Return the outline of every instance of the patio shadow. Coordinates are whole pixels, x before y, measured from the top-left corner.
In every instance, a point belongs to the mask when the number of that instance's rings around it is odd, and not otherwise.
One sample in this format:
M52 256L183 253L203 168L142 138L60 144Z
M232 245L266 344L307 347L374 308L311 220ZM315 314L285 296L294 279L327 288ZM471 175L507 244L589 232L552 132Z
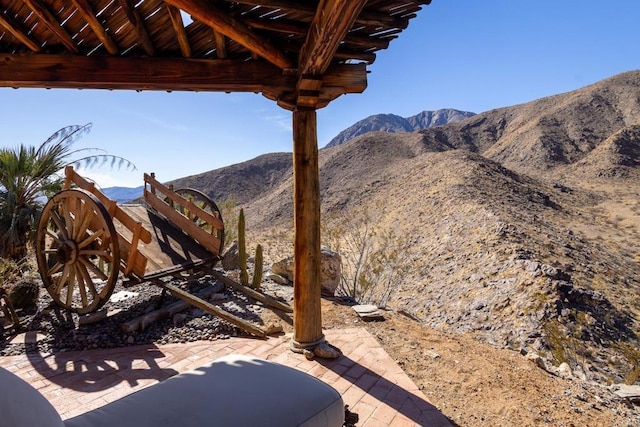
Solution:
M83 392L94 392L108 389L126 381L130 387L165 380L179 372L169 368L161 368L156 361L165 358L165 354L153 345L130 348L117 348L99 351L77 352L63 352L45 355L38 353L27 353L27 358L36 371L46 379L65 388Z

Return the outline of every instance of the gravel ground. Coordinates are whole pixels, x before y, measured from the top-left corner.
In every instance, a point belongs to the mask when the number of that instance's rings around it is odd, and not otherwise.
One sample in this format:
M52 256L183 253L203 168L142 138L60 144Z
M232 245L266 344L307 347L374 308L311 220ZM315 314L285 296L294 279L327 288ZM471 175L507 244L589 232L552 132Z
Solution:
M15 335L12 331L5 331L0 337L0 356L23 354L27 352L53 353L64 351L120 347L154 343L161 344L223 339L247 334L239 328L198 308L191 307L148 325L143 331L123 332L123 323L180 300L167 293L163 298L161 288L147 282L124 289L118 282L110 301L97 311L106 313L106 317L94 323L84 324L80 316L57 307L45 289L41 290L37 306L18 311L22 326L20 332L37 332L39 337L36 343L11 343ZM200 279L172 280L173 284L195 294L214 287L208 301L239 317L264 327L262 315L266 309L263 304L205 275ZM274 284L264 284L264 291L289 303L292 291ZM126 293L127 297L118 299Z

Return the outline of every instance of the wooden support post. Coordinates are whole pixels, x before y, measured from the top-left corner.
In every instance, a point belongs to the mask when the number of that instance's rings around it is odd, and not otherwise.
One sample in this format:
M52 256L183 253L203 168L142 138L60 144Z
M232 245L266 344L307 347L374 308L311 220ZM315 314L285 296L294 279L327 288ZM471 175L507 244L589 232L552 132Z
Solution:
M294 333L291 344L291 350L301 352L305 349L312 349L324 342L324 336L322 331L320 265L321 254L320 245L320 200L316 109L298 109L293 112L293 128L294 148L293 152L294 184L294 224L295 228L294 247Z

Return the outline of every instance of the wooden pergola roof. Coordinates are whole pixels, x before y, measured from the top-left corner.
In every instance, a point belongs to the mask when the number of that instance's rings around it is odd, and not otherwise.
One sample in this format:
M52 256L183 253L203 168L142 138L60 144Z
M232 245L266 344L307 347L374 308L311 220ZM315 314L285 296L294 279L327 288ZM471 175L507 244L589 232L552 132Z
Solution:
M316 111L343 94L363 92L367 84L367 66L375 61L377 51L387 48L428 0L163 0L0 0L0 87L121 89L136 90L245 92L260 93L293 113L294 217L294 332L290 347L297 352L313 351L319 357L337 357L340 351L324 342L321 317L320 248L320 208Z
M232 1L209 0L0 0L0 87L132 89L136 90L258 92L288 109L303 105L320 108L342 94L362 92L366 87L366 66L375 61L377 51L387 48L428 0L419 1L397 0L250 0Z

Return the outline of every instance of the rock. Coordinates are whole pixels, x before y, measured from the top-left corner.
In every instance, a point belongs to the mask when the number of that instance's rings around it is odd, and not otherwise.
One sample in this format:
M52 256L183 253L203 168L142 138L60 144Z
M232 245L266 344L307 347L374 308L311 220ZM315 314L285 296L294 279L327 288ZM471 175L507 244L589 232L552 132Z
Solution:
M274 263L271 267L271 273L277 275L286 279L291 282L293 282L293 275L294 261L292 256L287 258L286 258Z
M122 290L111 295L110 299L109 300L110 302L115 303L123 301L130 298L138 296L139 294L135 292L133 292Z
M233 243L227 250L224 255L222 261L222 266L225 271L237 269L239 268L239 261L238 244L235 239Z
M313 350L313 354L318 357L326 359L335 359L341 356L342 352L336 347L326 342L325 342L316 346Z
M562 362L555 370L556 374L562 378L568 379L573 377L573 374L571 369L567 362Z
M384 320L382 313L377 306L369 304L364 305L356 305L352 307L352 308L361 319L366 320Z
M108 313L107 309L103 309L95 312L78 316L78 325L86 325L96 323L106 318Z
M276 283L283 285L291 285L294 283L293 282L286 278L278 274L273 273L269 273L266 277Z
M541 266L541 270L543 274L549 277L556 278L559 274L559 273L558 269L554 267L547 264L544 264Z
M436 359L440 358L441 356L440 354L436 352L431 350L428 350L424 353L428 356L435 360Z
M265 329L266 334L269 335L276 335L284 332L284 330L281 324L270 323Z
M340 254L324 246L321 249L321 285L323 295L333 296L340 283L341 275L341 258ZM275 263L271 267L271 273L285 278L290 282L293 282L293 277L294 261L293 257L289 257ZM281 283L271 277L270 278L278 283Z
M615 384L610 387L616 395L622 398L636 400L640 399L640 385Z
M583 381L586 381L587 379L587 375L585 371L581 365L577 365L573 371L573 376Z

